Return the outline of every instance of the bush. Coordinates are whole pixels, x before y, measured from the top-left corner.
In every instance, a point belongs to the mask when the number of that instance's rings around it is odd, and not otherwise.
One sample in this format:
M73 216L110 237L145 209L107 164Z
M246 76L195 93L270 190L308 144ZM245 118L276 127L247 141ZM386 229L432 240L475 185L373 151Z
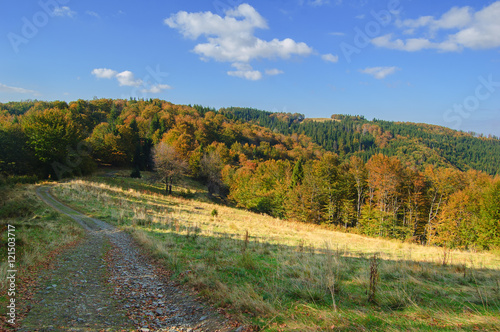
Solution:
M197 195L189 189L186 190L183 190L179 192L179 196L180 196L186 199L190 199L195 197Z
M131 172L130 177L133 178L140 178L142 177L139 169L137 168L136 168Z

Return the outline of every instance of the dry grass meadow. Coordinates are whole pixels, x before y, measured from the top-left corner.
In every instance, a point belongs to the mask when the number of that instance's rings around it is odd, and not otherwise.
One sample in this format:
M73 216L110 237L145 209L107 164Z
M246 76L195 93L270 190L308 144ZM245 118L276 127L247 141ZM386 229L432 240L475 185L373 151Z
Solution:
M286 221L214 203L207 199L203 188L188 179L175 188L172 196L163 195L161 186L143 180L127 178L125 173L113 173L56 185L52 190L58 198L81 211L116 225L131 233L136 240L173 272L173 277L198 291L210 301L232 313L255 330L277 331L364 330L398 331L403 330L497 330L500 325L500 257L497 253L449 250L338 232L316 225Z

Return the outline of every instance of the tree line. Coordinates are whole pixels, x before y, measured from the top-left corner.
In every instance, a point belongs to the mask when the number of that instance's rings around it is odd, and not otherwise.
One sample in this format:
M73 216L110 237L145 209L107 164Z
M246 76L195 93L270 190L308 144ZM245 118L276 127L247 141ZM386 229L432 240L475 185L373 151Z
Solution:
M40 178L57 178L91 173L97 166L133 167L136 177L144 170L156 170L158 180L164 182L167 193L171 193L173 182L182 174L187 173L206 184L210 195L222 197L241 207L277 217L333 226L368 235L393 238L441 246L485 249L500 246L500 180L495 171L480 168L486 162L497 166L500 153L495 154L497 138L476 138L469 134L422 125L388 123L381 121L368 121L362 117L335 115L331 121L319 122L310 121L301 114L275 113L239 108L225 108L218 110L197 105L176 105L159 99L141 100L94 99L69 102L50 102L34 101L0 104L0 173L4 176L35 175ZM471 160L454 161L446 151L455 151L458 156L462 150ZM474 150L479 147L490 147L490 151ZM425 144L431 141L437 148Z

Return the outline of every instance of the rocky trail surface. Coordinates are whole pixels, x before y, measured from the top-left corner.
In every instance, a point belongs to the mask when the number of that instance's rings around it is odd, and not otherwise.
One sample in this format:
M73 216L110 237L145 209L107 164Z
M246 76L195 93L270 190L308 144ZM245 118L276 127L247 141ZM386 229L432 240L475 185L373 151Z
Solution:
M100 220L88 217L68 207L55 199L50 193L48 187L40 187L37 191L38 196L51 207L75 220L87 231L85 239L79 244L60 256L53 270L43 272L41 279L42 286L34 298L34 304L26 317L21 322L20 331L234 331L243 329L233 327L229 321L210 307L205 305L165 276L140 250L128 234Z

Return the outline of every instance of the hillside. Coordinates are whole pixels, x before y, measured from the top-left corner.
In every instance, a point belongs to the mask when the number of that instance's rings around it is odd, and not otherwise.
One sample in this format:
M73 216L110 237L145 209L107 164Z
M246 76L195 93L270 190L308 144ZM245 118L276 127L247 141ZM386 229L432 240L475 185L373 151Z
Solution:
M20 183L77 177L81 179L55 182L49 194L47 182L41 189L46 200L51 195L83 215L74 220L93 220L87 226L104 222L130 233L169 273L172 278L216 305L219 313L233 315L250 330L280 331L329 330L409 330L492 329L498 325L499 292L498 277L500 238L500 178L474 169L462 170L437 150L422 143L427 138L444 142L444 134L490 145L495 139L480 139L436 127L368 121L361 117L337 116L332 121L308 119L299 114L269 113L246 109L216 110L199 106L177 105L161 100L123 100L97 99L89 101L8 103L0 105L0 194L0 227L14 224L20 235L18 263L21 272L46 262L59 245L77 245L74 252L88 252L88 244L74 244L83 236L77 225L44 206L34 193L37 187ZM334 153L316 143L324 132L340 139L332 142L323 136L321 144L333 144L339 153ZM35 307L25 322L30 326L47 307ZM97 284L105 270L100 261L87 261L100 268L92 269ZM49 287L62 298L66 289L51 281ZM80 265L73 262L54 272L58 276ZM102 240L95 248L96 258L107 249ZM411 128L392 137L391 126ZM70 316L69 323L79 325L78 317ZM0 269L0 276L7 272L5 262ZM192 325L207 315L199 313ZM345 152L356 145L361 151ZM20 288L24 299L30 291ZM306 128L317 135L307 136ZM8 242L4 231L1 242ZM134 295L124 290L123 296Z
M173 189L177 196L164 197L162 188L145 180L128 178L127 172L114 172L57 185L54 191L58 198L78 209L126 230L173 273L173 277L195 289L257 331L287 331L330 330L333 326L339 330L412 330L489 329L498 324L499 293L496 281L499 276L499 257L490 253L473 253L384 240L337 232L315 225L284 221L267 216L215 204L206 200L206 190L192 184L189 179L183 180ZM378 278L373 300L369 301L370 271L377 268ZM194 196L190 199L183 198L182 193L189 190Z
M397 156L401 160L420 167L429 164L437 166L451 166L463 171L470 169L480 170L493 175L500 173L500 140L496 137L478 137L473 134L457 131L434 125L376 120L370 121L361 116L335 115L331 117L336 121L324 121L327 119L309 119L300 114L275 113L246 108L232 107L220 110L227 117L245 122L251 122L286 135L297 134L303 134L311 138L313 142L328 150L348 157L354 154L359 155L365 162L372 156L379 153L389 156Z
M334 231L324 226L287 221L214 203L207 196L207 190L187 176L175 185L173 195L165 196L161 185L149 181L155 174L145 171L143 179L130 179L128 170L107 169L82 179L38 186L27 185L5 188L6 204L0 211L0 222L15 225L19 236L17 265L22 282L19 286L21 328L31 329L41 323L54 324L53 317L60 317L57 323L72 327L89 326L115 328L168 326L191 320L196 326L200 321L202 312L181 316L177 309L187 303L190 310L199 309L199 304L188 304L192 296L212 303L220 314L243 323L244 331L319 331L338 330L405 331L494 330L499 323L498 313L500 300L498 283L500 263L498 254L445 249ZM169 292L170 286L150 289L148 278L155 278L153 270L144 275L144 265L150 262L151 255L173 285L184 284L171 303L157 300ZM143 249L140 261L130 259L132 243L126 242L111 246L99 243L96 237L103 236L113 242L123 238L122 231L128 232ZM44 306L68 301L63 295L80 304L86 293L97 296L84 307ZM83 234L84 230L64 214L88 226L98 225L113 230ZM48 252L76 238L81 239L55 256ZM2 262L0 291L6 288L6 259ZM6 298L2 296L0 313L5 316ZM59 213L48 207L40 197L57 206ZM34 282L39 273L50 275L49 279L38 278L41 285ZM100 277L107 270L112 275L110 279ZM77 319L86 312L93 313L84 319ZM27 208L21 208L27 199L31 205ZM104 310L112 316L99 315ZM34 192L43 192L43 196L37 197ZM148 312L161 313L149 317ZM50 263L56 263L55 267L46 267ZM120 291L111 295L113 288Z
M68 103L32 101L0 104L0 183L33 182L39 179L59 179L90 174L100 167L125 167L131 170L130 177L140 177L143 171L156 171L156 181L163 183L167 196L177 180L185 174L206 186L211 199L283 219L328 225L367 235L456 248L494 249L500 246L500 178L492 176L498 171L499 141L495 138L481 138L435 126L391 123L377 120L369 121L359 116L336 115L333 121L306 120L302 114L271 113L251 109L233 108L216 110L200 106L178 105L159 99L141 100L94 99L89 101L79 100Z

